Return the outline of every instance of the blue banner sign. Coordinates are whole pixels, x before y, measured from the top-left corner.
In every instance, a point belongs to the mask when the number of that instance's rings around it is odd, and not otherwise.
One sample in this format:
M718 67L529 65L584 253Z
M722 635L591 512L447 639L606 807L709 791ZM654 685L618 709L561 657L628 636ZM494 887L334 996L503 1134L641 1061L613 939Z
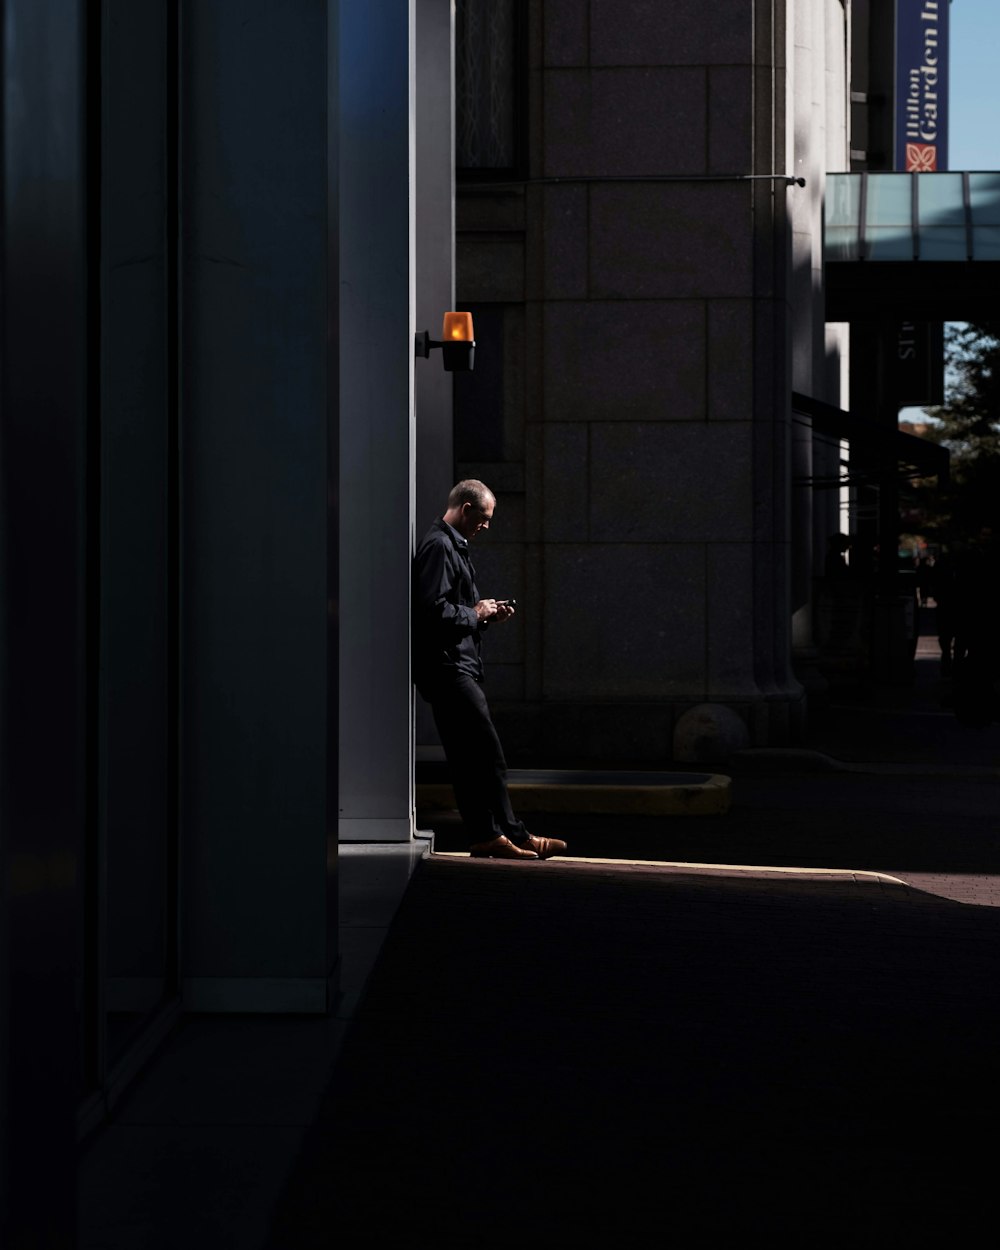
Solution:
M894 169L913 172L947 171L947 133L949 0L896 0L895 75L895 140Z

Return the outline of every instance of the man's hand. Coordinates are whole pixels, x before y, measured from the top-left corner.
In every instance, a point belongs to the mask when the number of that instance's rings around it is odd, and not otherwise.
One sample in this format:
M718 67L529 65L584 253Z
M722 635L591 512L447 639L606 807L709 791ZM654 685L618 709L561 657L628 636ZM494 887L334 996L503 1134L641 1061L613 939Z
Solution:
M482 599L475 606L477 617L480 622L492 619L499 621L507 620L515 614L514 601L490 599Z

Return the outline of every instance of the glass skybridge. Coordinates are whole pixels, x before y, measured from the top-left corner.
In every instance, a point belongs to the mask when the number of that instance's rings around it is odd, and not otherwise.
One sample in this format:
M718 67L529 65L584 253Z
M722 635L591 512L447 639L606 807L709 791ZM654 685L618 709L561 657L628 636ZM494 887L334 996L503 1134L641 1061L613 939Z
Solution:
M869 320L885 316L904 316L935 320L965 320L1000 315L1000 171L935 173L832 173L826 179L824 246L828 321Z

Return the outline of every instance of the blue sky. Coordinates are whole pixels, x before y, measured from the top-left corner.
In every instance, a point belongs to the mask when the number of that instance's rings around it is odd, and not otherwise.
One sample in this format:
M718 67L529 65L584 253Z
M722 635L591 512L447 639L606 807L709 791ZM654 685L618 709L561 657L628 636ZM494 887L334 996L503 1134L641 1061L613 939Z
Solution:
M1000 170L1000 16L1000 0L952 0L950 8L951 46L950 59L950 84L949 165L952 170Z

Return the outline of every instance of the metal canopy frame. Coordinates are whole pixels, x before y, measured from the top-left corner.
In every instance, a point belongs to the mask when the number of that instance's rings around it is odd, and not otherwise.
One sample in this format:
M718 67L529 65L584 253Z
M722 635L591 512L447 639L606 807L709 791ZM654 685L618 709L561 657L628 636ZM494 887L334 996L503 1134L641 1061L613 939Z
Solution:
M891 427L886 427L859 417L850 412L798 392L792 392L792 412L808 419L814 431L879 450L897 464L912 467L916 472L904 473L904 477L925 476L936 476L942 484L948 480L950 469L950 455L947 449L937 444Z
M1000 284L1000 171L960 171L945 173L901 173L873 172L828 174L824 210L824 248L828 321L869 321L900 316L934 321L972 319L996 314Z

